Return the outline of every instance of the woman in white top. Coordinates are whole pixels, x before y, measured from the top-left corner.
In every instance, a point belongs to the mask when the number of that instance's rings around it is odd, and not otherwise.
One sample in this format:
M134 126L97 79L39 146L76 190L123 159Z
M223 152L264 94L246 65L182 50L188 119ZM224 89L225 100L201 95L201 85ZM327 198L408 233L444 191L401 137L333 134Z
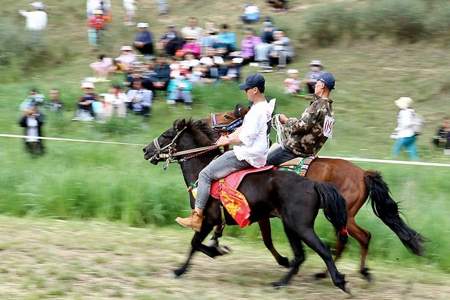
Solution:
M249 111L245 116L242 126L230 135L220 137L216 144L217 146L236 145L233 150L228 151L213 161L200 172L198 182L197 196L195 202L195 208L191 216L187 218L177 218L175 221L184 227L192 228L196 231L200 231L203 218L203 212L210 194L210 189L212 181L217 180L239 170L251 167L259 168L265 166L269 147L267 132L267 124L270 120L274 107L274 101L268 103L264 95L265 85L265 80L263 76L259 74L254 74L247 77L246 82L239 87L245 91L249 101L253 103Z
M418 160L416 145L416 135L415 128L417 124L415 111L411 107L413 100L408 97L402 97L395 101L395 103L400 110L398 114L397 121L397 126L394 132L391 137L397 140L396 141L393 147L393 156L398 157L402 148L404 148L408 152L410 160Z

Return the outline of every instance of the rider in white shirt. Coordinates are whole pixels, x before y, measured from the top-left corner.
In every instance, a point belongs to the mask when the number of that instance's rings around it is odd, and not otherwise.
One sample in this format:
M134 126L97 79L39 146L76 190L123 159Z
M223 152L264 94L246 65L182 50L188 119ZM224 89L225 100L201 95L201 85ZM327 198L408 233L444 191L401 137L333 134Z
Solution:
M191 216L187 218L177 218L176 222L185 227L193 228L196 231L200 231L203 219L203 211L207 203L210 193L210 189L212 181L217 180L239 170L251 167L261 167L265 165L269 146L268 139L268 126L274 107L274 99L269 104L264 96L265 84L265 78L260 74L254 74L247 77L246 82L239 87L245 91L249 101L254 103L244 118L243 125L230 135L220 137L216 143L217 146L236 145L234 149L226 152L216 159L211 162L200 172L199 176L197 194L195 204L195 208Z

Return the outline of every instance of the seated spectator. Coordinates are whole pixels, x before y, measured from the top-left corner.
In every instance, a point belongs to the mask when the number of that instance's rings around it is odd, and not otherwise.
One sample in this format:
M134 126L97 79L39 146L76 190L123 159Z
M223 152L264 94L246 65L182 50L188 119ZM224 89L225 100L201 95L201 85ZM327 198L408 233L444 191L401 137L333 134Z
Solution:
M269 58L269 51L270 53L272 47L272 43L274 40L274 33L276 30L275 26L271 22L270 18L266 18L265 22L264 23L261 35L261 43L257 44L255 48L255 61L259 62L263 66L268 64Z
M185 109L191 109L192 101L192 95L191 93L192 89L192 85L190 81L182 74L170 80L168 89L168 93L167 104L174 105L178 101L182 101L185 105Z
M208 48L205 56L203 56L200 60L200 64L205 66L207 68L206 77L206 78L210 79L215 80L219 79L221 76L225 76L227 71L226 68L224 60L222 56L218 55L216 49L212 48Z
M142 55L147 56L145 57L150 56L154 54L153 37L151 33L148 29L148 23L138 23L137 25L138 31L135 38L133 45Z
M199 65L200 64L199 60L195 58L195 57L192 53L188 53L184 56L184 60L180 62L182 66L185 66L190 70L195 67Z
M249 62L253 62L255 58L255 52L256 46L260 44L261 43L261 39L257 36L256 37L255 33L253 29L248 29L245 31L245 35L241 43L241 49L240 56L244 59L243 64L248 64Z
M60 98L60 93L58 89L51 89L49 93L50 97L49 97L50 102L48 103L48 107L50 111L55 112L61 112L63 109L63 104Z
M165 57L158 57L153 68L153 75L148 78L151 82L152 90L163 90L163 91L167 90L167 87L170 80L170 67Z
M122 92L122 88L119 84L114 84L111 89L109 93L104 96L105 101L104 112L106 118L109 118L115 115L122 118L126 116L126 103L128 100L126 94Z
M26 151L30 153L34 157L44 154L44 148L43 141L38 138L43 136L42 129L44 122L44 116L40 113L38 108L36 105L32 105L24 111L24 114L19 121L19 125L24 129L24 135L27 137L24 139L25 143L25 147Z
M299 93L300 91L300 86L301 82L298 78L298 70L294 69L289 69L287 72L288 76L289 77L284 80L285 93L288 94L295 95Z
M73 120L80 121L90 121L94 120L95 116L94 107L93 109L93 104L98 98L94 91L95 87L93 83L87 81L82 83L81 87L84 93L80 98L77 104L77 109L76 114Z
M188 22L188 26L182 28L181 32L182 36L185 40L189 37L199 41L202 36L203 30L202 28L198 26L198 22L197 18L193 17L189 17Z
M176 30L175 26L174 25L170 25L169 27L168 25L168 30L161 38L158 44L159 48L164 50L167 56L175 56L176 52L182 48L184 44L184 40L179 34Z
M97 47L97 46L100 42L102 32L105 28L106 24L105 16L103 15L103 11L99 9L96 9L93 16L89 17L88 22L88 39L91 46Z
M234 80L238 82L239 82L241 73L241 69L242 65L244 59L240 57L236 57L231 60L226 69L226 75L220 77L221 79L226 80Z
M221 32L218 34L216 43L214 44L220 44L220 47L228 49L227 50L227 52L231 52L235 50L236 48L236 35L234 32L230 32L228 24L223 24L221 27Z
M258 7L254 4L247 4L245 7L244 11L244 15L241 16L241 19L244 23L249 24L258 22L260 17L260 12Z
M21 111L24 112L35 106L39 106L44 104L45 100L45 99L44 95L40 94L38 90L34 88L29 91L29 94L27 98L21 103L20 108Z
M184 39L186 39L186 43L184 44L182 49L178 51L176 55L179 57L183 57L184 55L189 54L189 53L193 55L197 58L200 57L201 51L201 47L194 36L188 36Z
M435 136L433 138L433 144L437 147L441 147L446 149L450 149L450 118L446 116L443 120L442 124L438 129Z
M200 64L198 65L192 69L192 71L187 77L189 81L193 84L199 84L203 82L206 76L207 68L203 65Z
M127 108L136 114L141 115L145 117L149 117L151 112L152 103L153 95L152 91L145 89L144 88L141 80L134 80L132 87L127 93Z
M309 65L310 69L310 71L306 74L305 79L306 86L309 94L314 94L315 88L315 87L317 80L323 72L323 66L320 60L312 60Z
M121 50L121 55L114 60L118 63L120 70L125 71L129 70L131 67L132 63L136 61L136 55L135 55L131 46L122 46L120 50Z
M99 54L97 61L90 64L91 69L94 71L94 76L96 80L96 81L100 82L101 81L107 81L108 79L109 74L111 74L115 69L112 58L107 57L103 54Z
M277 31L273 34L275 39L272 43L272 48L269 54L269 58L270 66L278 66L279 68L283 68L290 63L294 55L294 51L289 38L285 36L283 31Z
M212 29L208 29L210 30L205 31L205 33L202 37L200 41L200 45L202 50L202 54L206 54L206 49L208 48L212 48L216 43L217 45L218 39L217 30Z

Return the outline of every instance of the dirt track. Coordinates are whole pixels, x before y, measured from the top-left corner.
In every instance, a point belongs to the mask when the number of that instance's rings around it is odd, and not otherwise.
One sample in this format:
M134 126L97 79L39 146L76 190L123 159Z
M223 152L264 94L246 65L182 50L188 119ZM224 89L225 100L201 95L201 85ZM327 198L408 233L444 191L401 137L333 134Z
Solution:
M191 271L183 279L174 279L170 271L184 259L191 233L183 229L166 229L154 228L136 229L117 224L93 222L82 222L24 219L0 217L0 299L108 299L115 298L138 299L322 299L330 298L341 299L450 299L450 275L421 267L420 271L397 266L377 265L372 264L375 280L370 285L358 276L354 263L344 259L337 267L346 275L354 297L347 295L332 286L330 280L316 281L311 276L323 266L315 255L310 255L300 272L289 287L277 291L270 287L269 283L280 278L286 270L277 266L261 243L246 242L226 237L223 242L235 250L230 255L213 260L201 254L195 257ZM291 253L282 248L284 253Z

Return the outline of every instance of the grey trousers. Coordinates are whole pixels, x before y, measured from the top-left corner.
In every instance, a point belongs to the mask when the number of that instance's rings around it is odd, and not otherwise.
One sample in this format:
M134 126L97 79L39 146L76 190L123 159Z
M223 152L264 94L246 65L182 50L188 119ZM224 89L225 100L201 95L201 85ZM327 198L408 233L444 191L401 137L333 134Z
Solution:
M210 194L210 190L212 181L220 179L234 172L243 169L251 167L245 160L239 161L232 150L226 152L211 162L201 171L199 175L198 184L197 195L195 203L195 208L204 209L207 203Z

